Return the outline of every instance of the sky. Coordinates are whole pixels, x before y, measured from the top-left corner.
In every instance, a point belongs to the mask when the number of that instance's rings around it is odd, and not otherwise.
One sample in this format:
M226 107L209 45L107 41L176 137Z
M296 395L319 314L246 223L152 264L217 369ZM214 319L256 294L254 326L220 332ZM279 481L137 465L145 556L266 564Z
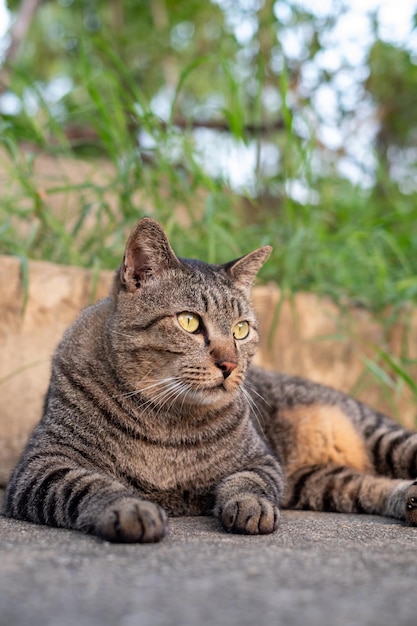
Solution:
M5 0L0 0L0 37L2 37L5 33L8 27L9 23L9 17L8 12L6 8L6 5Z

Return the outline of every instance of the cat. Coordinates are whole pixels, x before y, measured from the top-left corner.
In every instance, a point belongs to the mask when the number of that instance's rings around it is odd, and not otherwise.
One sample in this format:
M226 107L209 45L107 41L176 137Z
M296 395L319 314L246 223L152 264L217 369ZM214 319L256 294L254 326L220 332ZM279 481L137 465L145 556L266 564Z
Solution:
M343 393L309 381L269 371L249 365L258 345L258 326L250 298L251 284L272 250L267 245L222 266L176 257L161 226L150 217L139 220L127 242L123 262L115 276L109 297L84 310L64 336L53 357L51 378L41 421L35 429L7 485L3 514L8 517L86 532L113 542L158 542L167 532L167 516L215 514L226 531L251 535L272 533L277 529L282 508L386 515L417 525L417 435Z

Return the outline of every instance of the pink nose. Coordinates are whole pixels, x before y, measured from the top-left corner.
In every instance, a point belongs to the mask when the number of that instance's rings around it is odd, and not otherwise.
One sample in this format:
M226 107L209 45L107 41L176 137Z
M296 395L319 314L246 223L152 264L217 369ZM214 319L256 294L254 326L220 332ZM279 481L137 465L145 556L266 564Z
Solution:
M237 366L237 363L231 361L227 361L224 360L216 362L216 366L222 371L222 373L225 380L232 372Z

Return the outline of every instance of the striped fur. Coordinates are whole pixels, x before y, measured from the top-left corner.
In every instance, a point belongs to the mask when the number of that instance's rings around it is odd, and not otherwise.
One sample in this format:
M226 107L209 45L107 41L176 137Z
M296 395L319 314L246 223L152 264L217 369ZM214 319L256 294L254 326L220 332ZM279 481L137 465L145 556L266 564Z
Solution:
M5 516L91 533L110 541L133 542L158 542L167 532L167 515L216 514L227 531L255 534L271 533L278 527L280 507L388 515L417 524L417 434L403 429L384 416L334 390L301 379L275 374L249 366L258 342L257 323L249 298L253 278L270 253L268 246L220 267L176 257L159 225L147 217L137 224L127 243L124 259L109 297L82 312L56 349L43 417L33 433L7 487L4 508ZM195 326L184 327L180 314L185 312Z

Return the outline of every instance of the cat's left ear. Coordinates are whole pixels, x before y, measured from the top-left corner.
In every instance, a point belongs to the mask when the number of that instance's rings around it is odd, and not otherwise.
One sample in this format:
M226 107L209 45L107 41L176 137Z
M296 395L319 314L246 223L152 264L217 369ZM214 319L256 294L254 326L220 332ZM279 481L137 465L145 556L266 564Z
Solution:
M170 268L179 267L181 264L170 245L167 236L158 222L151 218L145 217L138 222L130 235L127 243L122 266L119 274L121 282L129 292L133 292L137 290L144 279L151 276L156 276L160 274L165 270Z
M272 251L272 247L268 245L257 249L254 251L238 259L225 264L223 267L238 287L248 291L251 287L257 273L269 257Z

